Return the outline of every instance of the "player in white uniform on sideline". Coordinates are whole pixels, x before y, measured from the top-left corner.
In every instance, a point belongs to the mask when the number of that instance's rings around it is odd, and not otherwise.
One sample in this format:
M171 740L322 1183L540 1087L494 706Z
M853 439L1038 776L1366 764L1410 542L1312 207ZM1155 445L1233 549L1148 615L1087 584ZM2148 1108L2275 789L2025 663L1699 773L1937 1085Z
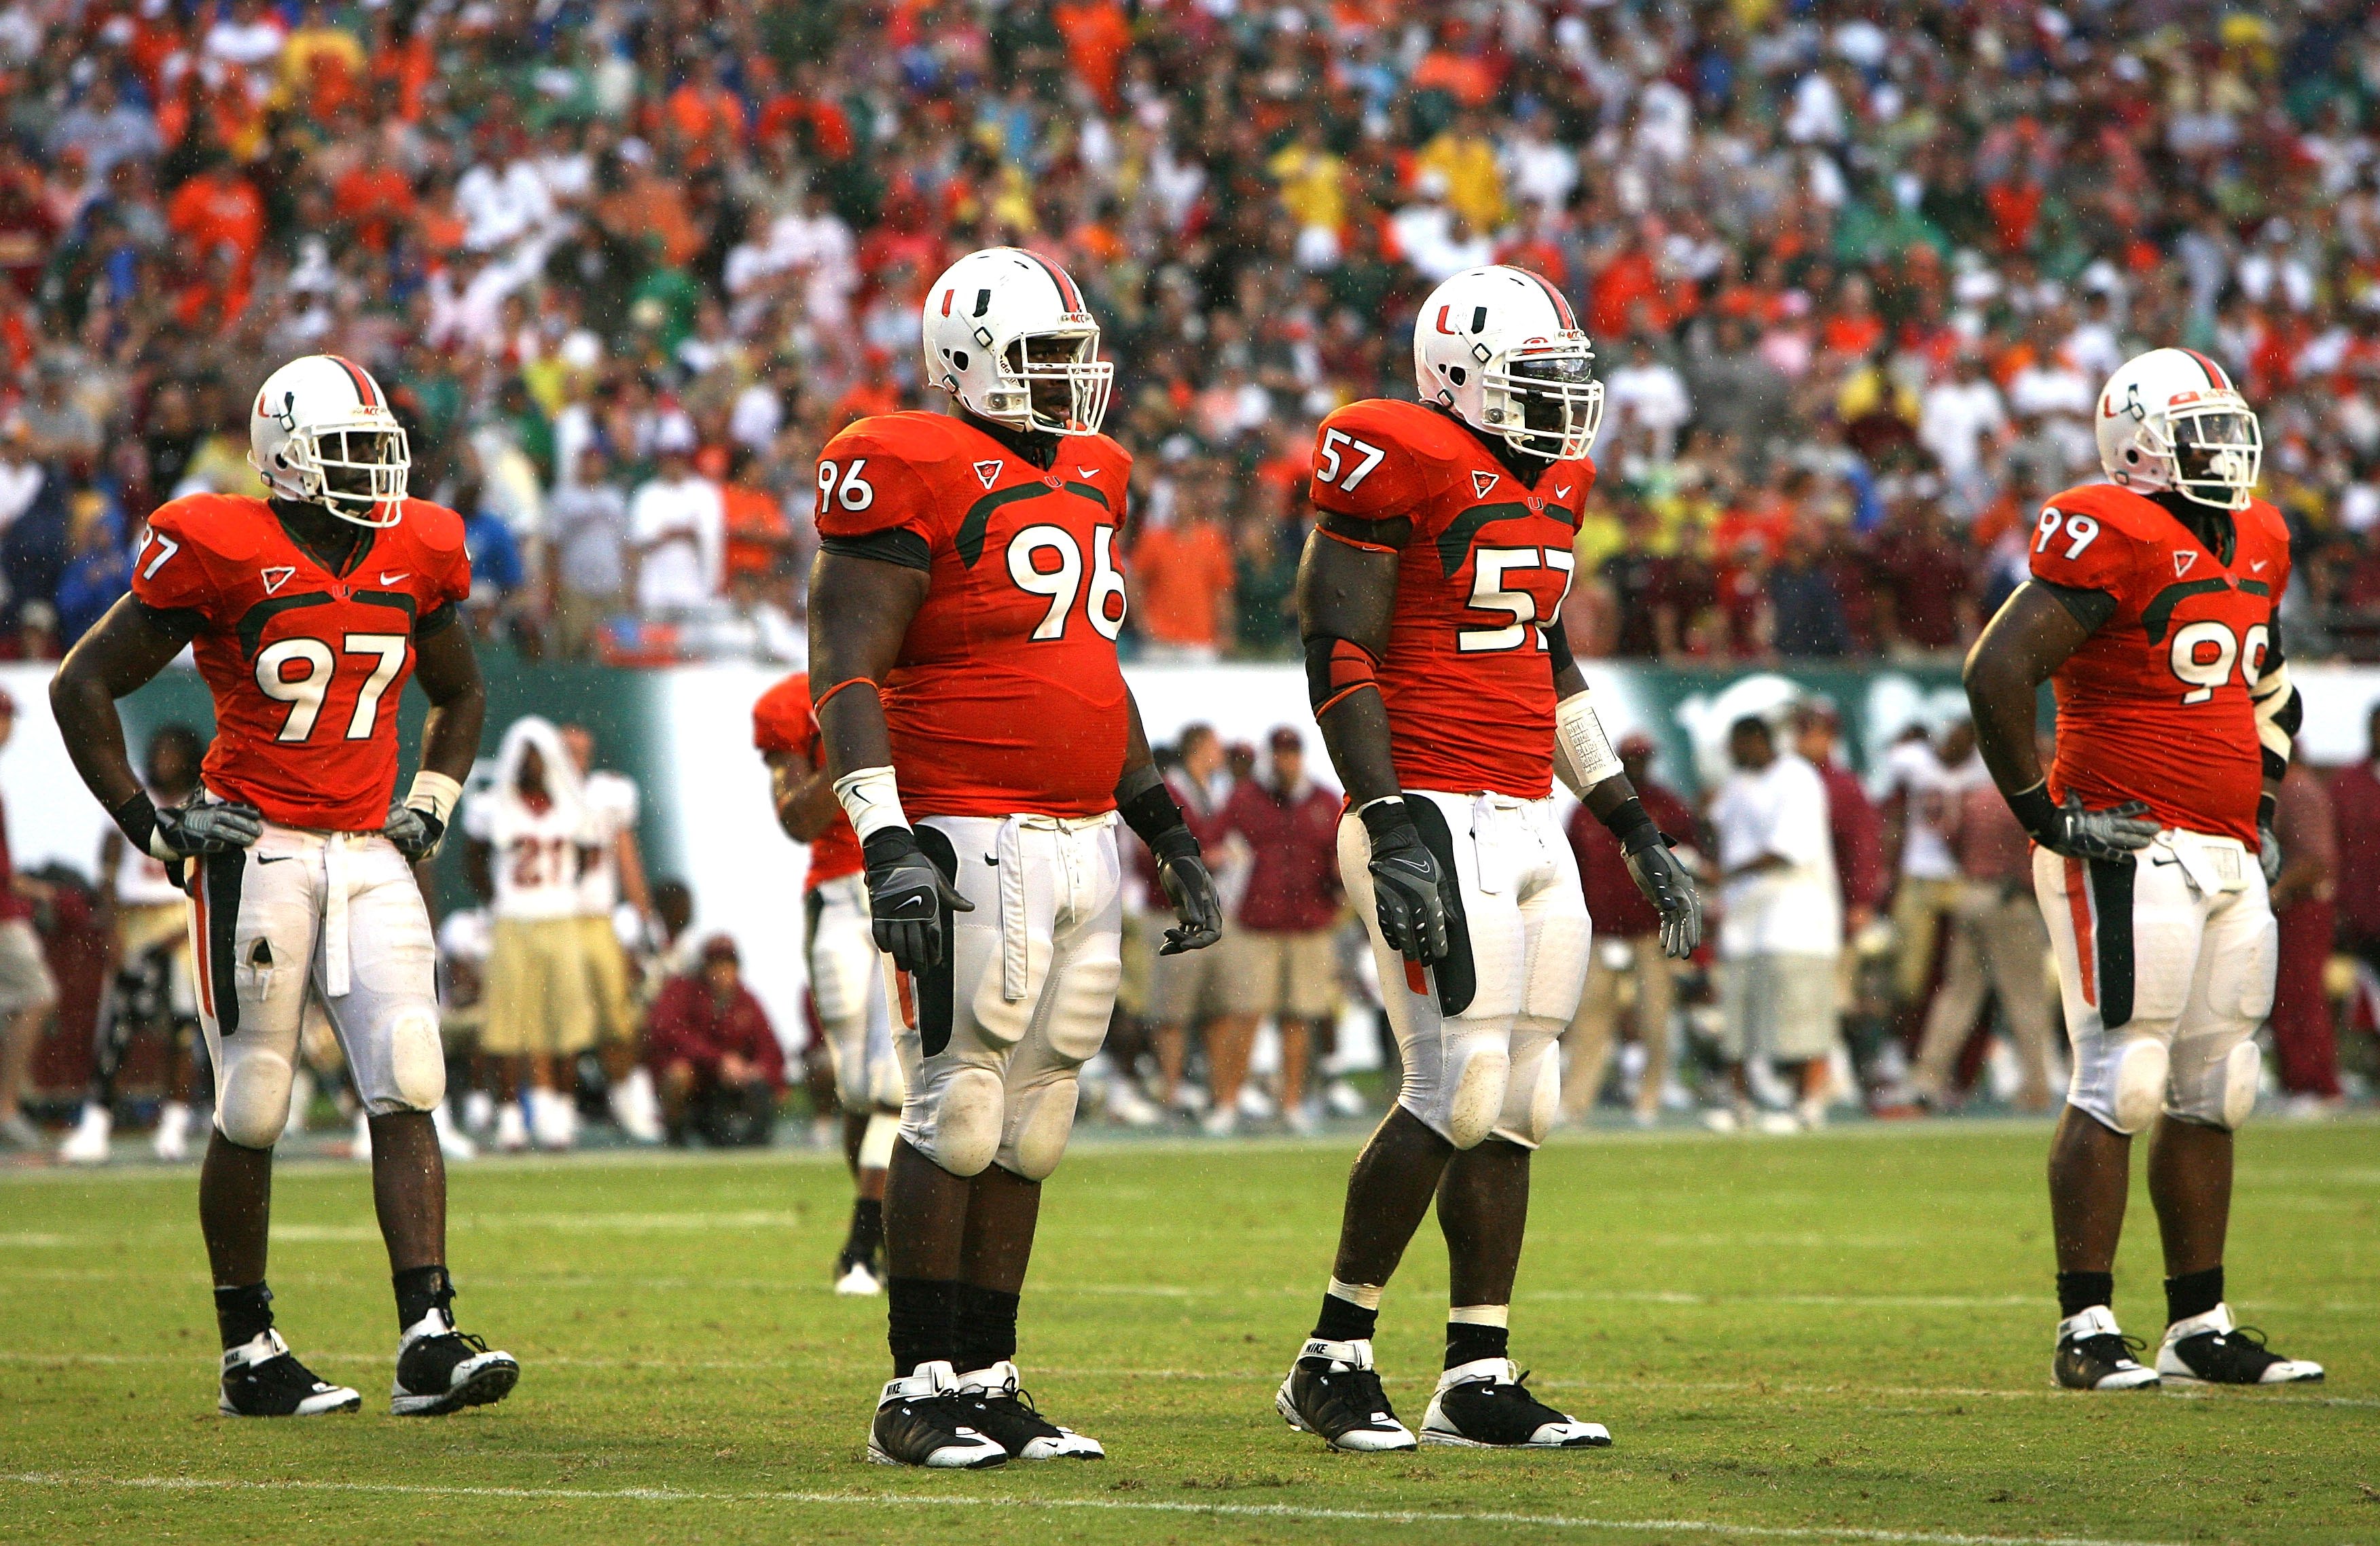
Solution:
M608 1102L614 1120L630 1138L640 1143L659 1143L663 1136L659 1098L640 1055L641 1017L631 994L629 956L621 938L618 910L624 901L632 908L638 938L650 939L652 908L637 832L641 805L637 783L623 773L594 767L595 739L586 727L573 724L561 726L561 737L579 775L593 841L579 884L580 929L597 1024L599 1055L608 1085Z
M480 1052L498 1102L494 1144L501 1150L568 1149L577 1141L574 1060L595 1042L596 1011L584 947L579 884L597 834L576 767L556 727L538 716L525 716L506 730L491 784L474 792L462 810L468 870L476 888L490 899L492 926Z
M273 372L251 405L249 456L273 497L191 494L154 511L133 564L132 590L75 645L50 685L52 704L75 766L131 845L167 863L195 866L189 923L202 1026L215 1070L215 1120L200 1181L200 1207L223 1346L218 1409L231 1416L290 1416L357 1409L358 1393L315 1378L280 1339L265 1279L273 1146L287 1122L301 1023L313 1004L335 1029L371 1129L375 1208L387 1246L401 1329L391 1407L395 1415L431 1415L502 1399L519 1377L516 1360L455 1331L445 1257L445 1169L431 1114L445 1091L430 917L410 866L436 851L484 724L485 693L456 605L470 590L461 519L453 511L406 497L407 438L369 373L336 356L306 356ZM188 645L213 698L216 729L199 796L181 809L158 807L130 768L115 701L156 676ZM396 705L408 675L417 675L431 701L417 777L398 804Z

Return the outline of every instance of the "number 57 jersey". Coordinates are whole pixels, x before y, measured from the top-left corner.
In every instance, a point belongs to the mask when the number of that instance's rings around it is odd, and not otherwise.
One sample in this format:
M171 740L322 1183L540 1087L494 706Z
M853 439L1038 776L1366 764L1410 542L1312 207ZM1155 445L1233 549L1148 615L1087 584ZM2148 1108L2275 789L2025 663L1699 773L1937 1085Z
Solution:
M280 826L344 832L376 832L384 824L397 773L396 709L414 662L414 640L452 624L470 584L461 519L454 511L407 499L397 525L370 531L344 572L333 574L288 535L266 501L248 496L196 494L171 501L154 512L134 563L131 593L160 630L189 641L213 699L216 731L202 769L206 787L223 798L248 801Z
M2029 566L2035 580L2113 597L2115 609L2052 677L2058 705L2057 754L2050 785L2055 798L2075 791L2095 810L2137 797L2168 827L2239 839L2254 850L2263 761L2250 690L2268 668L2274 616L2291 572L2287 526L2278 510L2260 499L2236 514L2209 510L2208 517L2233 527L2228 553L2218 552L2156 502L2114 484L2070 489L2047 502L2036 521Z
M1559 627L1559 610L1573 578L1575 530L1597 469L1587 457L1550 462L1527 486L1463 424L1444 413L1410 402L1375 398L1342 407L1322 422L1311 472L1311 498L1319 509L1369 522L1409 519L1412 531L1401 553L1388 651L1376 674L1389 716L1393 765L1406 788L1543 798L1550 792L1555 700L1550 664L1539 625Z
M1127 694L1114 649L1127 606L1120 561L1131 456L1106 435L1060 436L1049 469L1031 464L1012 445L953 416L913 411L864 419L843 430L820 456L817 526L827 550L924 569L930 584L887 680L880 684L905 810L915 816L1097 815L1111 810L1127 743Z

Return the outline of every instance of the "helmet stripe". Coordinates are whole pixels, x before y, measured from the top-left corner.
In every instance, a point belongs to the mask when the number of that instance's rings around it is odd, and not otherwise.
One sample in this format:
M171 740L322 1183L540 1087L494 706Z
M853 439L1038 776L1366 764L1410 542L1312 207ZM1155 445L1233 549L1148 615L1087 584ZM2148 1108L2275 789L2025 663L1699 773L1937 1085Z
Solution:
M1085 310L1079 291L1063 270L1030 250L1020 249L1024 255L1038 264L1049 274L1058 290L1062 307L1069 312L1078 312Z
M380 407L369 375L353 363L343 357L332 355L326 357L341 366L347 373L358 394L360 407L368 408Z
M2231 384L2220 369L2207 357L2194 350L2183 349L2182 351L2194 360L2207 375L2210 385L2222 390L2231 390Z
M1546 292L1565 331L1576 331L1577 324L1573 312L1563 295L1541 276L1532 271L1512 266L1536 283Z

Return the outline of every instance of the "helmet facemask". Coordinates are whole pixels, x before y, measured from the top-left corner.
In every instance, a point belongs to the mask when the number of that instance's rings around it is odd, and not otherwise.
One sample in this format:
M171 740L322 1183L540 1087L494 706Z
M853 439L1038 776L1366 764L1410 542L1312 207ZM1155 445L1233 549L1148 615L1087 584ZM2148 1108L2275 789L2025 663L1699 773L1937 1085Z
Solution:
M1481 371L1482 407L1487 427L1522 453L1549 459L1572 459L1585 455L1596 438L1603 410L1604 385L1592 376L1592 351L1582 340L1517 350L1506 359L1503 369Z
M2246 509L2260 475L2262 446L2258 418L2235 395L2228 394L2213 402L2168 410L2160 421L2148 426L2168 460L2174 489L2196 503L2233 511Z
M1022 429L1056 434L1087 434L1098 432L1108 406L1113 379L1113 364L1098 359L1099 331L1095 325L1021 335L1011 340L997 359L998 384L986 393L983 416Z
M342 519L372 528L393 527L401 517L400 505L408 493L409 444L405 430L391 419L380 417L292 431L280 452L280 458L298 484L301 497L316 502Z

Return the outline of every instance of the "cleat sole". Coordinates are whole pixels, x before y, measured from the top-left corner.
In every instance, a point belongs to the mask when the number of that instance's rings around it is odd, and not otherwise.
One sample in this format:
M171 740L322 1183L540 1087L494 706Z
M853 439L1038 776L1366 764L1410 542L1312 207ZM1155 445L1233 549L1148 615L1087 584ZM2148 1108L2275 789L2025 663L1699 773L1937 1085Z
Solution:
M450 1414L471 1406L492 1405L504 1399L516 1385L521 1371L518 1365L508 1361L492 1364L477 1371L454 1389L437 1395L396 1395L392 1397L391 1415L428 1417Z
M1544 1450L1548 1451L1611 1448L1612 1441L1607 1433L1600 1436L1590 1435L1557 1443L1526 1443L1518 1444L1497 1444L1439 1430L1425 1429L1418 1433L1419 1443L1448 1447L1475 1448L1491 1450Z
M898 1459L881 1449L871 1441L867 1446L866 1458L872 1464L907 1468L960 1469L983 1469L993 1468L1006 1464L1010 1458L1005 1451L995 1448L984 1456L937 1463L933 1458L922 1464L915 1464Z

